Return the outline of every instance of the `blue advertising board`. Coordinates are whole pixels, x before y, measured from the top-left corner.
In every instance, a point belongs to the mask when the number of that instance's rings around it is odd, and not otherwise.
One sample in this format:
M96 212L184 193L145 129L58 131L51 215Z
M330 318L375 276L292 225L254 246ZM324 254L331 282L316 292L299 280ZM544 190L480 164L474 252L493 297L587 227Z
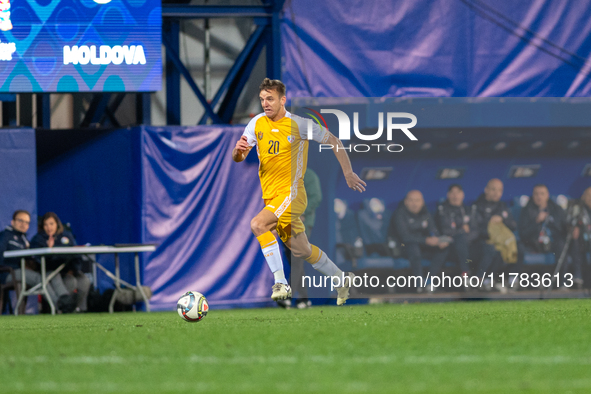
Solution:
M0 92L22 93L27 92L94 92L155 91L160 89L162 81L161 34L161 0L0 0Z

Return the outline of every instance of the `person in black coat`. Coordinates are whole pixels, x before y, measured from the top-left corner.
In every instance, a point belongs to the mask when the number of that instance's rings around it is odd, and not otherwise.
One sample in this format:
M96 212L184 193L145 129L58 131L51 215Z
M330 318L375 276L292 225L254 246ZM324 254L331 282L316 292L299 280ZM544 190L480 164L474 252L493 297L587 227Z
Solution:
M478 263L478 276L501 270L504 266L504 262L501 255L493 245L486 243L490 238L488 231L488 227L489 223L502 223L512 231L516 231L517 224L505 202L501 201L504 186L501 180L495 178L490 180L484 190L484 191L473 204L471 209L472 223L472 228L475 232L471 250L471 254ZM517 264L512 264L511 272L520 272L523 259L523 249L518 243L518 260Z
M389 229L389 235L393 237L397 237L401 242L405 255L409 259L413 275L422 277L423 273L421 262L422 257L428 257L431 263L430 268L431 275L438 275L441 271L449 244L441 239L432 217L425 205L422 193L417 190L412 190L407 194L405 199L401 202L391 218ZM424 289L417 288L418 293Z
M28 249L30 244L26 236L30 222L30 214L24 210L18 210L14 212L11 225L6 227L0 234L0 265L5 265L14 269L21 269L20 260L20 258L4 258L3 254L6 251L21 250ZM7 275L6 273L1 279L5 279Z
M448 188L447 199L443 203L439 204L435 216L435 221L440 234L451 237L453 240L449 249L453 250L459 263L461 271L469 275L472 270L469 258L469 246L470 242L474 237L476 231L471 228L471 222L470 209L463 204L465 195L460 184L453 184Z
M66 287L71 295L76 297L76 311L84 313L87 309L87 298L91 284L90 280L80 271L80 258L74 255L55 255L45 261L49 270L54 270L63 263L67 263L65 267L61 272L61 276ZM70 247L76 244L74 237L69 231L64 229L62 222L56 214L52 212L47 212L40 220L38 226L38 232L31 241L32 247Z
M0 234L0 264L12 268L16 277L16 281L20 281L22 276L20 258L4 258L3 255L5 251L29 249L30 245L26 236L30 223L30 213L24 210L18 210L14 212L10 226L6 227ZM53 280L48 283L47 290L52 301L59 310L68 297L68 291L60 280ZM42 279L41 274L26 267L25 272L25 278L26 284L29 288L41 283ZM4 284L14 280L7 270L0 272L0 281Z
M527 249L539 253L554 253L557 262L565 245L567 230L567 224L566 213L564 209L549 199L549 192L547 187L541 183L533 187L532 195L528 203L521 211L518 228L521 241ZM566 272L567 264L562 264L562 273Z
M571 255L573 259L573 265L572 272L574 276L574 283L576 288L580 288L584 284L587 288L591 287L591 262L589 258L589 253L591 253L591 186L584 191L580 200L576 202L576 212L571 212L571 216L569 222L574 225L573 232L573 238L571 246Z

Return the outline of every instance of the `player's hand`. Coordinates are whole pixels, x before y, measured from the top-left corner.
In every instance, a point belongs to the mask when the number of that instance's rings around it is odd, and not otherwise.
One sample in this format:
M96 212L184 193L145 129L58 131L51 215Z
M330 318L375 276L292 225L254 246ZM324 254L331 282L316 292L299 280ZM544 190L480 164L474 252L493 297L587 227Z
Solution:
M242 153L250 148L250 146L248 143L247 137L245 136L241 136L241 137L237 142L235 148L235 149L241 153Z
M463 227L463 229L465 233L469 233L470 232L470 228L468 224L464 224Z
M447 248L449 246L449 242L441 242L443 243L439 243L438 246L441 249Z
M349 173L351 174L345 175L345 176L348 187L356 191L362 192L365 191L366 183L358 177L358 175L353 172Z
M48 239L47 243L48 247L52 248L54 246L55 242L55 240L53 236L50 236Z

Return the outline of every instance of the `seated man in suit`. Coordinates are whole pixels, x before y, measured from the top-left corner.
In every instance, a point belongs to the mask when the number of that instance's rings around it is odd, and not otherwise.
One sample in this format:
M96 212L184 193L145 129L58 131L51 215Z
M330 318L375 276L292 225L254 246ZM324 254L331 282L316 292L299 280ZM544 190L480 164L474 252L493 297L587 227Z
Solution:
M463 202L465 197L462 186L458 184L452 184L448 189L446 201L438 205L437 211L435 215L435 221L440 234L453 238L453 242L449 249L453 249L458 260L462 274L470 275L472 269L468 257L470 241L474 238L475 232L471 228L471 220L469 208L465 206Z
M571 253L573 260L573 267L569 270L573 271L574 281L575 288L581 288L584 284L587 288L591 287L591 262L588 255L591 254L591 186L584 191L580 200L575 204L578 206L576 212L572 212L569 222L574 224L573 234L573 238L571 246Z
M440 274L446 256L449 243L440 238L439 233L432 217L425 205L423 196L421 192L417 190L411 190L400 204L391 218L389 233L398 237L402 244L404 253L410 262L413 275L418 276L423 276L421 261L422 257L427 257L431 261L430 272L432 276ZM417 286L417 292L423 292L423 288Z
M474 240L471 247L471 255L478 264L478 270L477 275L480 276L484 273L489 274L503 269L506 262L501 255L489 241L492 237L489 233L489 226L492 224L502 224L512 231L517 230L517 224L505 202L501 201L503 193L504 186L501 180L494 178L489 181L484 189L484 193L479 196L472 206L471 212L472 230L476 232L473 234ZM511 272L521 272L522 250L518 244L518 254L517 263L511 268Z
M521 240L525 247L533 252L542 253L553 253L557 262L565 245L567 232L567 226L566 213L563 208L558 205L549 198L549 192L546 185L540 184L533 187L532 196L527 204L521 211L518 228ZM564 263L561 269L563 275L566 271L567 263Z

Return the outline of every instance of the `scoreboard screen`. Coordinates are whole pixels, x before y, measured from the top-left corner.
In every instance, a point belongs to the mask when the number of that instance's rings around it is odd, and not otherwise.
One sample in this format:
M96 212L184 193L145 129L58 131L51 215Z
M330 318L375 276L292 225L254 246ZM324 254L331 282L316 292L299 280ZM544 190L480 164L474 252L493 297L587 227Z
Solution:
M162 21L160 0L0 0L0 92L11 93L44 92L143 92L160 90L162 82L161 33Z

